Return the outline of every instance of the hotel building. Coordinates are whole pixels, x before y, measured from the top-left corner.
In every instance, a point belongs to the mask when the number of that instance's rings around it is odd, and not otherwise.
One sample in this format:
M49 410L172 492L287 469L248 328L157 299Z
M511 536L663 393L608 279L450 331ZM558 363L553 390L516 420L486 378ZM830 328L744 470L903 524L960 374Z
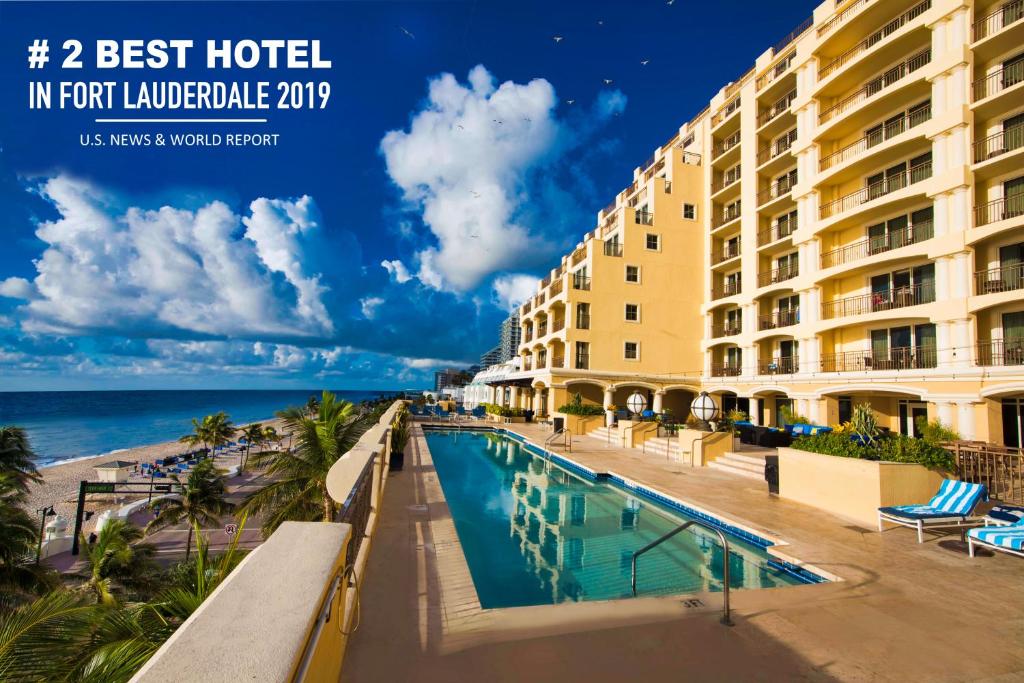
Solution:
M854 403L870 402L884 427L914 435L918 418L939 419L966 438L1021 446L1024 387L1024 0L994 2L962 0L828 0L802 25L759 57L751 69L726 86L633 174L633 182L599 213L593 230L541 282L536 295L520 306L522 371L506 379L495 398L550 414L577 392L590 403L622 406L627 395L640 391L653 407L683 417L694 391L708 390L727 408L738 405L759 424L778 424L784 405L818 424L847 421Z

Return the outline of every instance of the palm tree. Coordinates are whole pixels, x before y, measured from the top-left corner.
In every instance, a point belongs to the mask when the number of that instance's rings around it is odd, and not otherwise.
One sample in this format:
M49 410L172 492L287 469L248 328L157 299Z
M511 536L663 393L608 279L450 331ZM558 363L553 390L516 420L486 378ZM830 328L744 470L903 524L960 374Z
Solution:
M33 558L38 542L38 524L23 507L27 495L18 489L13 476L8 473L0 473L0 611L11 607L46 589L52 588L57 578L48 568L35 564Z
M264 430L263 439L265 443L275 443L278 450L280 446L283 436L279 435L275 427L271 426L267 426Z
M213 450L228 443L236 430L227 414L222 411L212 415L205 416L201 421L196 418L192 419L193 432L179 437L179 441L193 447L200 445L206 450Z
M189 525L187 537L185 558L189 558L194 528L219 526L222 515L230 511L232 506L225 498L225 485L223 477L210 460L203 460L192 469L184 483L176 474L172 477L181 487L180 498L165 498L154 502L153 506L160 506L156 517L146 526L145 533L186 521Z
M124 519L109 519L101 529L94 543L90 544L83 537L82 546L85 550L86 569L82 574L87 580L87 586L95 593L98 603L109 606L118 604L113 590L115 583L129 590L147 587L150 583L155 566L152 559L155 549L152 545L140 542L144 535L141 529Z
M267 512L263 528L268 535L286 520L311 521L315 520L332 521L336 505L326 489L327 474L340 457L352 449L370 423L356 414L353 403L337 399L334 394L324 391L316 417L307 415L304 409L292 408L278 413L295 439L294 447L289 451L261 454L255 457L261 462L269 462L267 473L269 482L262 488L251 494L241 506L244 511L254 513Z
M308 416L312 417L316 416L319 410L319 404L317 399L315 396L311 396L307 402L305 407L307 412Z
M251 450L254 445L262 445L266 439L266 430L269 428L264 428L262 424L258 423L254 423L240 429L240 436L246 440L246 448L244 456L240 462L239 475L243 472Z
M31 450L26 431L20 427L10 426L2 426L0 430L0 473L8 475L8 483L15 489L27 494L30 483L40 483L42 479L35 465L36 454Z

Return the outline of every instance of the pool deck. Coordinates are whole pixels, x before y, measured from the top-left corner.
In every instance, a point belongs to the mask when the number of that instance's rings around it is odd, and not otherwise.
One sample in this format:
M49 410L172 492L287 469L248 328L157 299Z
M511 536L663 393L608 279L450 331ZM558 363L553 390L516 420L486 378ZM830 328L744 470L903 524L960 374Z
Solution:
M403 471L391 475L361 597L362 622L352 639L343 670L344 681L679 681L683 680L1024 681L1024 559L984 552L971 559L958 533L929 535L920 545L911 529L897 528L882 533L769 494L762 482L706 468L691 468L582 436L573 438L572 452L564 455L597 471L612 471L788 543L785 553L844 579L834 583L732 593L734 628L718 624L721 595L700 596L706 607L690 608L678 597L490 610L481 610L420 428L414 430ZM509 428L538 445L551 433L538 425L516 424Z

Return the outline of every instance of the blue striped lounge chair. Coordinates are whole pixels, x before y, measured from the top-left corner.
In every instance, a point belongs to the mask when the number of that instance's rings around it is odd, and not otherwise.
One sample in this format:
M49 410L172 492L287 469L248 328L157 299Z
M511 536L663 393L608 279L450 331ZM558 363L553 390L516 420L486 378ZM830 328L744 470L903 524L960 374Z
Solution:
M995 506L989 510L984 519L985 526L1005 526L1014 525L1020 522L1024 521L1024 507L1012 505L1003 504Z
M988 499L987 490L983 485L948 479L942 483L938 492L926 505L906 505L878 508L879 532L883 531L886 522L917 529L919 543L923 543L923 533L925 529L938 528L962 528L982 525L982 518L972 516L978 503Z
M1010 525L990 526L968 530L967 537L969 553L971 557L975 557L975 546L982 546L996 551L1024 557L1024 519Z

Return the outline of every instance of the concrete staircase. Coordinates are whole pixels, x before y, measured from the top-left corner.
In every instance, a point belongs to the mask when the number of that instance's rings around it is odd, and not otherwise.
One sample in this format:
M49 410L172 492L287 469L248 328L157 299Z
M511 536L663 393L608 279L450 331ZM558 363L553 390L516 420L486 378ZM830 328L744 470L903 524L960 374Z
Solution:
M610 435L610 446L621 446L621 440L618 428L612 427L602 426L587 433L586 436L597 440L604 444L608 444Z
M645 455L662 458L669 460L678 461L682 460L682 453L679 438L657 437L647 439L642 446L642 450Z
M709 467L733 474L759 480L764 480L765 455L776 453L775 449L760 449L740 452L732 451L728 452L723 456L708 463Z

